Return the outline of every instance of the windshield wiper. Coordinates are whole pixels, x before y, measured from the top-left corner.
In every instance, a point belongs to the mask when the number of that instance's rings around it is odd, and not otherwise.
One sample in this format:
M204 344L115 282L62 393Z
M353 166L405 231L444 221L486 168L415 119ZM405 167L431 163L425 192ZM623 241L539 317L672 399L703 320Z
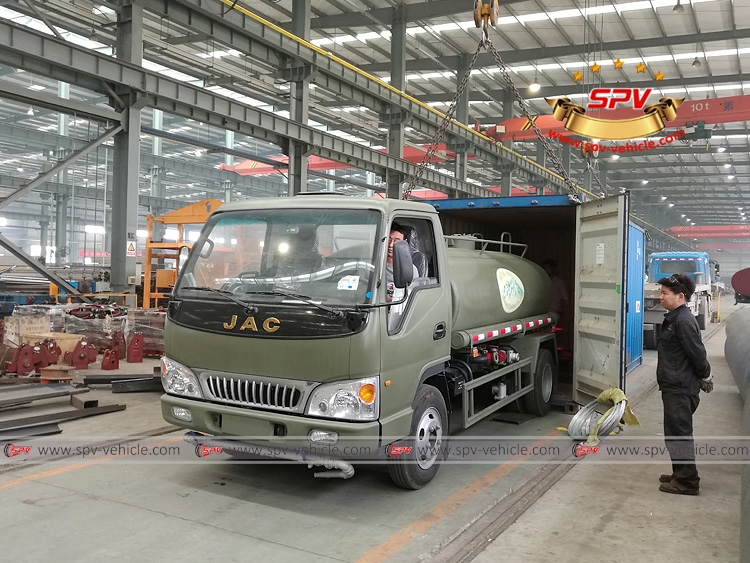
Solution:
M254 305L251 305L238 299L233 296L232 292L203 286L188 286L179 288L181 290L205 291L215 293L220 295L226 299L235 303L243 307L243 312L249 316L253 315L258 312L258 307Z
M244 294L279 295L281 295L292 299L296 299L313 306L328 313L329 318L333 319L338 318L343 316L343 313L340 309L328 307L316 302L312 301L310 296L297 293L284 291L276 289L270 290L248 291Z

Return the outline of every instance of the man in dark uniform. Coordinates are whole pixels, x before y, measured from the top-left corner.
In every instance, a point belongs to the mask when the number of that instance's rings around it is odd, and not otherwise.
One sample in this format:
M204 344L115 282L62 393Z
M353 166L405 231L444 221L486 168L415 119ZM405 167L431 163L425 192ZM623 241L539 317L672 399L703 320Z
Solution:
M667 311L658 344L657 382L661 391L664 411L664 430L665 442L672 461L672 475L660 475L660 491L675 494L698 495L700 480L696 466L693 437L693 415L698 406L700 390L709 393L713 388L711 370L701 338L700 330L696 319L685 303L689 301L695 289L695 283L690 277L683 274L675 274L657 281L661 286L660 302Z

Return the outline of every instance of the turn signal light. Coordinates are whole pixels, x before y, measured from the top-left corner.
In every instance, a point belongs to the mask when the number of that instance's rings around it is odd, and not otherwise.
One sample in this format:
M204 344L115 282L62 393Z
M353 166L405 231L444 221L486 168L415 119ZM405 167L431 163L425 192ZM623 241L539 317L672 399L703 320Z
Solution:
M368 383L359 388L359 396L362 401L366 404L371 404L375 401L376 390L374 384Z

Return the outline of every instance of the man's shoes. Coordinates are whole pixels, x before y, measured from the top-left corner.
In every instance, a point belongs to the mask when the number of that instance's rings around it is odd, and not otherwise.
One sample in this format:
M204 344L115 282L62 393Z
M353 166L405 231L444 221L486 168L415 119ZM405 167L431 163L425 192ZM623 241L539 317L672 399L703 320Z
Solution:
M667 483L671 482L673 478L673 474L661 474L659 478L659 482L662 483Z
M688 495L699 495L699 487L688 487L680 483L673 478L669 483L663 483L659 486L659 490L666 493Z

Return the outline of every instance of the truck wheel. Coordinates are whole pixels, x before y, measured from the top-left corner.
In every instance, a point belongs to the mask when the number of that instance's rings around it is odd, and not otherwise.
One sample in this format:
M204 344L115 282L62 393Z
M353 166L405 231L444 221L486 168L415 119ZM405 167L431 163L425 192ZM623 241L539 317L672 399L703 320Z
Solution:
M439 469L440 463L444 457L443 446L443 438L448 436L448 417L445 402L441 393L435 387L428 385L420 385L413 403L413 414L410 431L410 437L404 440L411 448L408 452L404 452L389 460L388 468L391 479L397 486L407 489L416 490L421 488L432 480Z
M652 329L654 330L644 331L643 336L643 340L644 348L648 349L653 350L657 349L658 343L658 338L656 328Z
M701 297L701 302L699 306L699 313L697 316L698 325L701 330L705 330L710 322L709 301L707 297Z
M549 403L551 399L556 367L554 364L552 355L548 350L540 348L534 376L534 389L522 397L526 411L537 416L544 416L549 412L550 408Z

